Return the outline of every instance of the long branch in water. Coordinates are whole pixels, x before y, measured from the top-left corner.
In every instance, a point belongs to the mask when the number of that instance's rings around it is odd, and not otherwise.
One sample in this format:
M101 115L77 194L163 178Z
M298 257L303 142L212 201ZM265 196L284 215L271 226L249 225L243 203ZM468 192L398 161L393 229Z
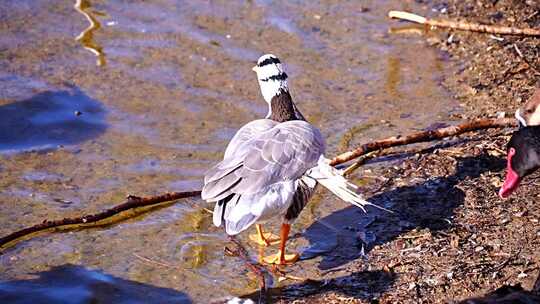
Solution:
M188 192L178 192L166 193L161 195L149 197L144 197L128 196L126 202L123 203L101 212L94 214L85 215L73 218L65 218L61 220L45 220L41 223L19 230L1 238L0 239L0 247L30 234L53 228L72 225L87 225L98 222L119 214L123 212L137 208L146 207L184 198L193 197L200 195L201 191L192 191Z

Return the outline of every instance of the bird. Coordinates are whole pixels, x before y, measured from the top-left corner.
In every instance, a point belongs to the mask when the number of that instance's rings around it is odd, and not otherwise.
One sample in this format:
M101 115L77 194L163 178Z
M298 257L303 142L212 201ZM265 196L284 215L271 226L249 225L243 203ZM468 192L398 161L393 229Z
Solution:
M514 285L504 285L489 293L481 297L477 297L464 300L457 303L458 304L529 304L540 303L540 285L538 285L540 282L540 276L536 282L535 287L531 290L525 290L520 284Z
M256 64L252 69L256 74L261 93L268 106L268 112L265 118L249 122L240 128L232 138L225 150L223 160L212 167L205 173L201 199L215 203L213 214L213 224L218 227L224 225L227 235L235 236L255 224L257 233L249 236L251 240L266 247L279 241L278 253L261 258L264 263L284 265L294 263L300 258L297 253L286 253L286 245L291 225L298 216L313 194L319 183L341 199L365 210L366 206L375 205L363 199L357 192L357 186L344 179L341 172L330 165L330 160L324 157L325 142L320 130L308 122L292 100L287 81L288 77L279 58L272 54L265 54L259 58ZM264 232L262 224L277 219L282 219L279 238Z
M507 161L506 176L503 184L499 191L499 196L502 198L506 198L517 189L522 179L526 176L531 174L539 168L540 168L540 126L527 126L519 129L513 133L507 146Z
M527 102L522 106L515 111L515 116L519 123L520 127L524 127L531 126L540 125L540 88L536 88L535 92L533 94Z

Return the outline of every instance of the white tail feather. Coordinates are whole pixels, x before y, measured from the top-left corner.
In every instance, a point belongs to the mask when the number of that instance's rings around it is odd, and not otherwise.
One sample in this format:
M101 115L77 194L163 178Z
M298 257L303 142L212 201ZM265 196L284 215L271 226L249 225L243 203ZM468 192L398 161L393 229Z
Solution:
M373 206L380 209L391 212L393 212L377 205L371 203L362 198L356 191L358 187L348 181L342 176L342 172L329 165L330 160L327 159L321 156L316 167L312 168L305 174L307 175L315 180L334 194L344 201L361 208L365 213L366 211L365 206Z

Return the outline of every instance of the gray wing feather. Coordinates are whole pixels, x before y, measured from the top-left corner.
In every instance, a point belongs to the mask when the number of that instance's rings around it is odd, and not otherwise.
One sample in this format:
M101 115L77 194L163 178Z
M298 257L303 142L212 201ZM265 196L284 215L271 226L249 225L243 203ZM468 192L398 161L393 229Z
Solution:
M233 193L242 194L252 194L263 190L268 186L278 182L298 179L309 169L316 165L320 155L324 153L324 142L320 131L305 121L290 121L278 124L268 120L258 120L248 124L239 130L227 148L224 160L207 172L205 179L205 184L202 195L203 199L213 201L223 198Z
M228 145L225 152L224 160L217 164L206 172L204 180L205 185L202 192L202 198L206 200L216 201L225 197L232 193L231 188L239 183L242 175L238 171L243 165L243 161L246 154L250 153L250 145L248 142L259 134L268 130L278 123L267 119L259 119L251 122L245 125L237 132Z
M324 142L320 133L317 129L306 122L302 121L290 121L278 125L270 130L259 135L251 146L250 152L246 154L241 171L242 181L232 188L235 193L240 193L251 194L260 191L269 185L286 180L295 180L299 178L309 169L315 166L320 156L324 151Z
M207 184L223 178L223 177L232 173L240 167L242 166L242 161L243 160L239 159L235 161L231 161L228 163L222 161L215 166L208 170L205 174L204 182Z
M242 179L239 172L237 171L223 177L222 179L214 181L205 185L201 194L202 198L211 201L217 201L223 199L232 194L235 193L234 188L240 183Z
M234 158L239 154L243 154L247 151L244 151L245 147L244 143L252 139L258 135L270 129L278 124L277 122L267 119L260 119L248 123L238 130L234 137L232 138L227 147L225 152L224 159L230 158Z

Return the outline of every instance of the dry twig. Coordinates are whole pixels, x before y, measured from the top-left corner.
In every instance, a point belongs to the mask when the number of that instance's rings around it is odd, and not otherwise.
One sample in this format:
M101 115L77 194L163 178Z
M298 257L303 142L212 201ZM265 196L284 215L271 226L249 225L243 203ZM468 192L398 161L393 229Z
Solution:
M517 126L515 119L507 118L501 119L478 119L466 122L458 125L441 128L434 130L420 132L404 136L396 136L363 144L354 150L343 153L333 158L329 164L333 165L341 164L373 151L404 145L422 142L426 142L453 136L472 131L493 128L500 128Z
M239 257L244 263L248 268L250 270L256 275L259 281L260 291L261 292L260 297L262 298L264 293L266 289L266 279L263 270L267 270L266 267L254 262L251 260L247 251L239 241L233 236L229 236L230 241L234 243L236 246L235 250L232 250L225 246L226 253L230 255Z
M144 197L128 196L126 202L101 212L93 214L72 218L65 218L61 220L45 220L39 224L19 230L4 237L0 238L0 248L10 242L31 234L49 229L72 225L84 225L93 224L121 213L135 208L146 207L183 198L193 197L200 195L200 191L191 191L189 192L180 192L166 193L161 195L149 197Z
M390 11L387 15L391 18L400 19L435 27L448 28L459 30L480 32L496 34L519 35L540 36L540 29L528 28L520 28L501 26L486 25L482 24L445 20L439 20L429 19L412 13L401 11Z

